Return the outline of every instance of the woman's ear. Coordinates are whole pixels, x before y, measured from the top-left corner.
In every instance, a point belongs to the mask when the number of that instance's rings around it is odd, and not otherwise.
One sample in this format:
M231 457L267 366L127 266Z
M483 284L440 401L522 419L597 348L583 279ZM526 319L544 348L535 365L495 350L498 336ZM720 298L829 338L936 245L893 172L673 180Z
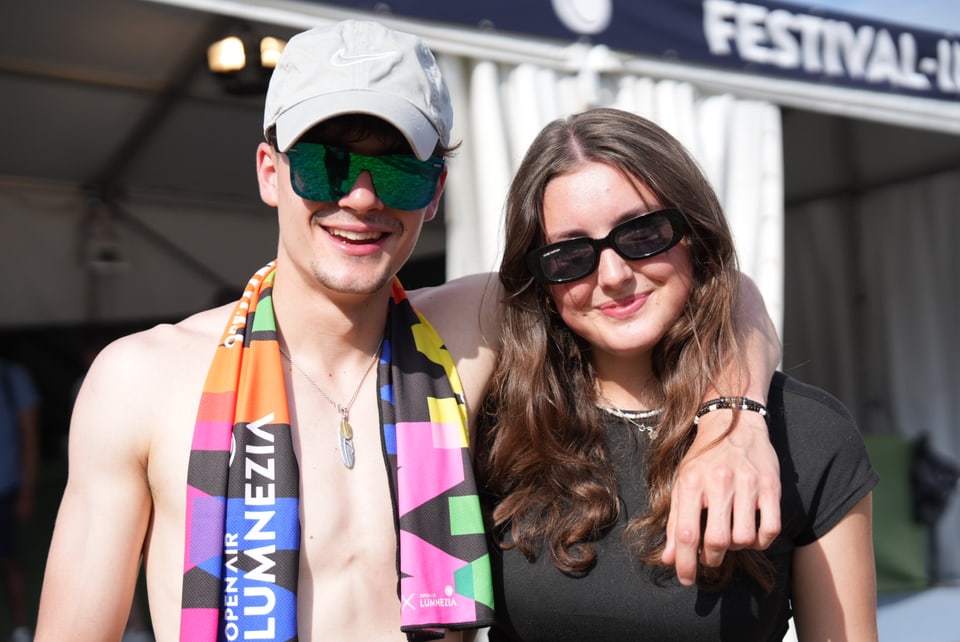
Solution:
M273 207L278 206L278 182L279 170L278 165L280 152L276 151L270 144L263 142L258 145L256 156L256 161L258 181L261 200L266 204Z

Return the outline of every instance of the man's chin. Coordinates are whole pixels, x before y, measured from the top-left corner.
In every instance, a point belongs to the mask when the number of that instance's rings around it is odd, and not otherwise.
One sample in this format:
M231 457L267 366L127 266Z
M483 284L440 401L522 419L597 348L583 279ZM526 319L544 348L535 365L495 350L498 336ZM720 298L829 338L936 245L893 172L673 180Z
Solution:
M338 294L362 296L371 296L390 288L394 278L392 274L369 275L365 279L356 274L339 276L333 276L327 273L315 271L315 275L318 281L327 289Z

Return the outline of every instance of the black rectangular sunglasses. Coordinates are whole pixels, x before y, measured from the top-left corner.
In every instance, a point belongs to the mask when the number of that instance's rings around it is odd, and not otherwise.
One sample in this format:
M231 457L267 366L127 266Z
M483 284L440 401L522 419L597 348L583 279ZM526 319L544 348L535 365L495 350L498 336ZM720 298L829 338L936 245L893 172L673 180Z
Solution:
M615 226L606 237L599 239L583 237L564 240L534 249L526 255L527 264L534 277L544 284L551 285L563 284L586 277L597 269L601 251L608 246L626 260L638 260L648 258L664 252L675 246L683 238L687 228L685 220L680 211L674 208L667 208L644 214Z

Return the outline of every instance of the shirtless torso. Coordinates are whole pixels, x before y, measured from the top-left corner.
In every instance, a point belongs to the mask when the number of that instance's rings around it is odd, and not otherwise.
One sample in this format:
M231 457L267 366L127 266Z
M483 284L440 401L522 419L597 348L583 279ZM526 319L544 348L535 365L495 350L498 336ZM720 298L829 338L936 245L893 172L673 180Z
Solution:
M135 580L141 542L154 632L158 642L177 641L184 544L185 484L188 458L199 396L216 346L230 313L230 306L199 313L178 324L161 326L114 343L98 358L83 387L71 429L71 470L48 566L58 577L47 578L43 608L60 610L57 618L42 617L37 639L120 639ZM374 372L365 379L349 417L355 431L356 466L350 471L341 464L336 441L337 411L301 373L286 367L296 453L300 464L302 540L298 607L300 639L400 640L394 516L381 452ZM493 351L477 348L479 308L477 290L484 287L485 277L472 277L440 288L411 293L411 300L446 339L461 376L472 416L492 367ZM345 351L343 338L329 336L333 358L343 358L342 381L322 375L319 363L300 364L332 399L348 400L370 356ZM447 638L461 640L459 632Z

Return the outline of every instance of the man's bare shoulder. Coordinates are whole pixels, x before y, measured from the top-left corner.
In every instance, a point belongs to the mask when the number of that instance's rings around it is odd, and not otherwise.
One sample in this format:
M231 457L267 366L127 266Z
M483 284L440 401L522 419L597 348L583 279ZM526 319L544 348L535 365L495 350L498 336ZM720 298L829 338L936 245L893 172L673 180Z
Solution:
M468 356L475 353L477 348L483 345L495 345L499 334L499 326L497 322L497 311L501 294L501 286L495 274L484 273L470 275L451 280L441 285L414 290L409 293L410 301L428 320L446 341L454 341L461 344L464 350L461 354Z
M161 367L168 363L190 363L201 360L208 364L211 356L226 325L231 305L199 312L174 324L165 323L119 338L107 347L101 357L116 365L122 366L137 362L141 363L145 360L155 367Z
M499 349L499 308L502 289L495 274L477 274L452 280L442 285L413 291L409 294L411 302L437 331L453 358L458 371L466 394L468 407L475 409L484 395Z
M163 324L119 338L108 345L97 357L85 378L78 404L85 406L94 401L109 399L118 406L133 411L139 406L145 411L155 410L151 401L171 394L178 395L181 390L195 390L198 395L216 347L230 314L230 305L195 314L175 324Z

